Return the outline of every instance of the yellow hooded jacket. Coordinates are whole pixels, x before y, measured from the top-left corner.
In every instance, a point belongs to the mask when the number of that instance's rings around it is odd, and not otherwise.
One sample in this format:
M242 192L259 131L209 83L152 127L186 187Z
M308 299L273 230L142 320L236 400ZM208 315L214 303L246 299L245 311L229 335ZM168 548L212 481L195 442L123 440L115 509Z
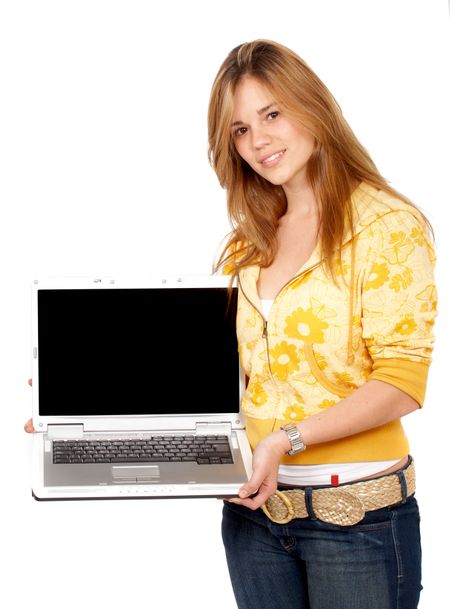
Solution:
M265 323L257 290L259 266L247 266L239 272L239 289L237 327L241 363L249 380L242 404L250 444L254 448L260 439L287 422L299 421L333 405L369 379L377 379L391 384L406 392L422 406L434 337L432 331L436 310L436 290L433 277L434 253L422 218L415 208L362 182L352 194L355 217L354 236L349 235L342 247L342 265L335 259L337 283L332 280L324 267L319 244L307 262L276 296L268 319ZM312 464L397 459L408 453L409 446L400 419L384 425L343 439L311 446L299 455L284 458L283 463Z

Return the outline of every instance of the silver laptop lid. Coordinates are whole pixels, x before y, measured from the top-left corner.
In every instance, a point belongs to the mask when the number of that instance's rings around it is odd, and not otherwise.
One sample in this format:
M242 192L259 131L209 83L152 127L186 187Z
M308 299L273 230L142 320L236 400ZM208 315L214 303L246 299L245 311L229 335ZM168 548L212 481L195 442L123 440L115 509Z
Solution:
M36 431L45 431L49 425L83 424L85 431L195 428L200 423L229 423L235 428L244 427L239 410L244 377L239 365L235 327L237 288L233 285L231 297L228 290L229 278L221 276L153 278L137 281L131 278L36 280L33 285L33 416Z

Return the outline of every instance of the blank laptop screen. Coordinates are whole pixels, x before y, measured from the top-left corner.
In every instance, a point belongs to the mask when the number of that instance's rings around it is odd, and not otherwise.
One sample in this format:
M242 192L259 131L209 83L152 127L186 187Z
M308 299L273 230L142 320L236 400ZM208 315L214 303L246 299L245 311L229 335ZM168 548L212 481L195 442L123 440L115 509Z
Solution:
M38 291L39 410L40 416L61 416L229 413L239 411L239 366L235 325L236 287L230 304L227 288L207 288L117 289L63 289Z

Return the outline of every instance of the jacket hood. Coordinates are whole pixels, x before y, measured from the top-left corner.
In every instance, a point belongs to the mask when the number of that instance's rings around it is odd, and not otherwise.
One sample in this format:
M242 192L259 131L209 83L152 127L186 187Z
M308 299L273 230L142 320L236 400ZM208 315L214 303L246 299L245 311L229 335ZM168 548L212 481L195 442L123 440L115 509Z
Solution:
M354 220L354 233L353 237L359 234L373 223L385 215L393 212L406 211L410 213L423 223L423 218L420 212L413 206L403 201L375 188L368 184L361 182L357 188L352 193L352 200L355 215ZM345 239L343 245L353 238L348 232Z

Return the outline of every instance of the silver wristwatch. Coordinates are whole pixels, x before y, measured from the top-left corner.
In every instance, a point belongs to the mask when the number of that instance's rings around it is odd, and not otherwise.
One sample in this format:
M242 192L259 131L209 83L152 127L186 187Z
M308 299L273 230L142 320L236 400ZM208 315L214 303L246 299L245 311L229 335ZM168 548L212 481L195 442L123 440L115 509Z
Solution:
M307 448L304 443L301 435L296 425L292 423L288 423L288 424L281 426L280 429L286 432L290 441L291 445L291 450L289 450L287 454L291 456L303 451Z

